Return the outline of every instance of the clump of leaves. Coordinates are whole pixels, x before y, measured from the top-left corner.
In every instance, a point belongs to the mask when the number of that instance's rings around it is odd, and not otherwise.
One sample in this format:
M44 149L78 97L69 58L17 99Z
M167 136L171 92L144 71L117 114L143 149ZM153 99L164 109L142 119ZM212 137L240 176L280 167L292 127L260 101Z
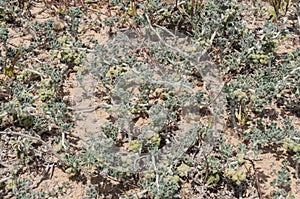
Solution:
M276 191L272 192L272 198L285 197L287 197L288 194L286 190L287 190L291 183L291 175L287 168L288 164L289 165L288 161L283 161L282 164L283 165L281 169L277 172L277 179L274 179L271 183L271 184L275 189L276 187Z

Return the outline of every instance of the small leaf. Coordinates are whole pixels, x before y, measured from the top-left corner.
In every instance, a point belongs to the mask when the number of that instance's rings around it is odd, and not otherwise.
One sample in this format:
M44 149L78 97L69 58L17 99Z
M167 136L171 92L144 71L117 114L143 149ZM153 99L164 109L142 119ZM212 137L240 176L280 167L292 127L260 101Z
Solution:
M246 116L242 118L241 123L243 125L245 125L246 121Z
M269 6L268 8L268 12L274 17L278 16L276 14L276 12L274 8L275 7Z
M240 121L242 117L240 113L236 112L235 113L236 118Z
M131 2L128 8L127 14L133 17L136 16L137 10L137 8L135 2Z
M185 173L191 168L189 166L183 163L177 168L177 169L179 176L183 177L187 174Z
M209 176L208 180L206 182L208 185L212 183L216 180L216 176L214 175L210 175L212 176Z

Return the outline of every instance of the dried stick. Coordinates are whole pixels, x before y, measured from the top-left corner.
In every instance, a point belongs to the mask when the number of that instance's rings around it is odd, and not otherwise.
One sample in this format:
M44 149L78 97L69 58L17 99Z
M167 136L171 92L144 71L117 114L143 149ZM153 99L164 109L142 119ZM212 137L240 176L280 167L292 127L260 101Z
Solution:
M243 158L246 160L250 161L251 164L254 170L255 176L255 181L257 190L259 197L259 199L264 199L261 189L259 182L259 178L258 175L257 170L256 168L253 160L248 158Z
M5 182L12 178L10 175L9 177L7 177L0 179L0 184Z

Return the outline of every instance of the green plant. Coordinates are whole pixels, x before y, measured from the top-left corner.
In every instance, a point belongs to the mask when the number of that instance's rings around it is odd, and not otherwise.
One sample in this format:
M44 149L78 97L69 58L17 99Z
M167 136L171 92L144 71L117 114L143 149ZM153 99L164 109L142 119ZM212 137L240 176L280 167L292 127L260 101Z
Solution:
M272 193L272 198L285 197L289 194L286 191L286 190L291 183L291 175L289 171L287 169L288 162L287 161L283 161L282 164L283 165L282 167L277 173L278 178L272 181L271 184L272 186L277 188L277 190Z
M56 9L58 14L65 14L69 9L73 7L77 8L79 6L84 7L85 5L85 0L78 0L74 1L68 0L51 0L49 3L49 0L45 0L44 2L46 5L50 5L55 6Z
M97 198L97 191L95 187L91 185L89 185L86 189L85 195L84 198L87 199L92 199Z
M297 121L299 116L299 77L300 52L297 48L299 6L297 1L279 0L271 1L269 12L273 17L273 22L266 19L266 6L232 0L220 1L156 1L84 1L56 0L39 2L2 0L0 4L0 86L0 147L4 149L0 153L0 197L33 198L66 197L67 191L75 188L74 179L85 191L85 198L109 197L114 198L214 198L224 196L234 198L266 197L269 193L262 189L264 169L258 169L266 154L278 157L276 162L284 160L272 184L275 191L269 194L274 198L287 197L292 198L294 193L293 180L299 179L299 134ZM42 184L46 176L51 177L51 170L54 166L67 174L62 183L51 185L47 191L39 192L35 187ZM81 87L83 91L79 97L76 93ZM95 86L88 87L86 82L92 82ZM281 18L284 23L272 23ZM84 181L91 178L89 185ZM58 178L51 178L53 184ZM42 13L33 11L43 9Z
M288 10L290 2L290 0L271 0L269 1L272 7L273 8L269 8L269 11L270 13L273 17L275 21L279 19L280 17L285 16Z
M15 148L16 152L18 158L24 161L26 158L30 157L30 156L33 151L33 149L31 141L26 138L19 137L16 139L11 141L11 145Z

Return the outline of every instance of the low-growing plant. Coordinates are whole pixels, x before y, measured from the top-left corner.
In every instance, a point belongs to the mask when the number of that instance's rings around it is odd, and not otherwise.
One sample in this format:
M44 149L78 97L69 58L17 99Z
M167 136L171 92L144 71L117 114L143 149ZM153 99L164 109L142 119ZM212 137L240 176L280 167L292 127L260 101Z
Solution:
M269 0L269 4L270 3L272 7L270 8L269 9L270 14L271 14L275 21L279 19L280 17L285 16L288 10L290 2L290 0Z
M179 198L190 197L213 198L225 195L232 198L263 197L267 194L260 187L261 181L257 165L262 153L274 153L271 148L284 148L282 168L278 169L277 175L271 184L275 191L269 194L274 198L293 197L289 190L294 176L291 169L295 170L297 179L300 164L299 133L295 122L299 116L299 48L282 54L282 39L289 37L297 26L290 27L292 16L299 16L298 4L294 3L295 10L291 9L289 0L270 1L272 8L269 12L277 20L285 16L283 24L260 20L268 11L260 7L250 24L248 14L254 9L234 0L218 1L111 1L107 2L93 1L45 1L41 3L28 1L4 1L0 1L0 39L1 45L0 78L0 145L6 149L0 152L1 165L0 192L18 198L64 197L67 189L72 189L72 185L66 183L51 188L46 192L36 192L32 185L38 185L43 179L25 178L33 170L40 176L41 166L46 170L47 161L56 158L55 165L73 179L79 180L87 178L91 184L86 185L85 198L101 197L102 188L93 182L98 176L127 191L115 191L112 197L127 198ZM86 81L92 81L95 86L91 89L85 89L79 99L75 98L75 105L67 99L67 95L72 94L77 87L84 87ZM35 14L35 20L30 8L41 5L47 6L43 14L49 14L49 20L40 20L40 13ZM108 30L108 40L99 44L95 36ZM91 106L86 109L76 105L81 100L86 102L89 98ZM15 33L23 32L21 44L14 44ZM93 130L79 128L93 123ZM75 76L79 84L70 85ZM86 115L95 117L82 122ZM134 184L134 188L127 190L128 184Z
M92 199L97 198L97 191L95 187L91 185L89 185L86 189L86 190L85 194L84 199Z
M282 164L283 165L281 169L277 172L278 178L273 180L271 183L272 186L276 188L276 192L275 190L272 194L272 198L285 197L289 196L288 195L287 190L291 183L291 175L289 171L287 169L287 165L290 164L286 161L283 161Z

